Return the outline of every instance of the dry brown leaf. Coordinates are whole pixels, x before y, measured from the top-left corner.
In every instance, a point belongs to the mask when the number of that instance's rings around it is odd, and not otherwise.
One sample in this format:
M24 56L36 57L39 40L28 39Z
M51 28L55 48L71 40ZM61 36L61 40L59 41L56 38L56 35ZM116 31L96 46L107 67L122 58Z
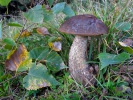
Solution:
M47 29L48 28L42 27L40 27L36 29L37 33L41 34L42 35L49 35L50 34Z
M20 45L16 50L12 52L12 54L8 56L6 62L5 60L5 65L7 69L12 71L16 71L20 65L21 63L22 65L23 61L27 59L28 52L27 51L26 47L22 44L20 44Z
M126 39L122 42L128 46L132 46L133 44L133 40L129 38L127 39Z

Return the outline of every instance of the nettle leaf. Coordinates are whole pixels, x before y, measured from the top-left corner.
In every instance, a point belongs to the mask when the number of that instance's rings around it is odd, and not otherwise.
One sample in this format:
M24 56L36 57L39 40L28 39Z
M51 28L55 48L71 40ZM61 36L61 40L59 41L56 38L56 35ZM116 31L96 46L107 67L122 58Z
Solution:
M55 4L53 8L52 9L52 10L54 14L58 14L63 11L63 10L65 7L65 2L61 2L63 3L59 3Z
M55 85L53 86L60 85L60 84L53 76L48 73L47 69L44 65L40 64L36 65L37 64L32 64L32 66L29 71L28 75L26 75L23 79L23 86L28 90L36 90L40 88Z
M120 22L115 24L115 28L121 31L127 31L131 28L131 24L128 22Z
M26 48L23 44L19 44L21 45L16 49L10 52L10 53L7 57L6 62L5 60L5 65L8 70L15 71L22 71L26 70L31 66L29 65L33 62L32 61L29 56L29 54ZM22 67L23 65L23 69Z
M75 14L73 10L67 5L66 4L64 10L63 8L63 13L69 17L76 15Z
M32 59L41 60L45 58L49 52L49 49L44 47L37 47L39 48L35 48L30 51L30 56Z
M2 21L0 21L0 39L2 39Z
M11 0L0 0L0 5L4 6L8 6L8 4L9 4Z
M11 22L7 24L9 25L8 26L21 27L23 27L23 25L17 22Z
M100 58L101 66L101 70L106 67L110 64L117 64L121 63L130 58L130 54L124 52L122 53L117 55L113 54L105 53L100 53L98 56L99 60Z
M118 42L118 43L122 48L123 49L127 52L131 54L133 54L133 49L129 46L127 45L123 42Z
M51 7L54 2L54 0L48 0L48 3Z
M46 61L46 65L51 71L56 72L57 72L62 69L67 68L67 67L64 63L62 59L57 52L52 51L52 52L49 53L49 55L47 55Z
M16 46L16 45L15 41L11 38L4 38L3 41L5 43L12 46Z
M36 5L35 7L31 8L28 12L24 13L24 15L26 19L36 23L42 23L43 21L44 16L43 15L43 10L41 5Z

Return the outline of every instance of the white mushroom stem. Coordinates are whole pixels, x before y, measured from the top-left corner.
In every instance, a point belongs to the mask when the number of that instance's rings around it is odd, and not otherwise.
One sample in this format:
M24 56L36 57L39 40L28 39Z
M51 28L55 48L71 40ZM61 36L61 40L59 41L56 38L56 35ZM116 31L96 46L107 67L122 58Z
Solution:
M70 73L72 77L73 78L77 81L84 85L88 85L86 86L90 85L89 86L94 84L94 80L93 75L94 74L90 73L89 67L86 61L87 55L87 43L88 37L82 36L76 36L71 47L69 54L69 67Z

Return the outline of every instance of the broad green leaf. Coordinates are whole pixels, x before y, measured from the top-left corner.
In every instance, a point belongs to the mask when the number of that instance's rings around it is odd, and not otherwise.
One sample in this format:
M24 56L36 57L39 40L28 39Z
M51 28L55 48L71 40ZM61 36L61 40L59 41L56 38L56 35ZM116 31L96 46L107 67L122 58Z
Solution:
M23 79L23 86L28 90L36 90L40 88L54 85L60 85L60 84L53 76L49 74L46 67L44 67L46 66L41 64L35 65L37 64L32 64L32 66L29 71L28 75L26 75Z
M8 4L9 4L11 0L0 0L0 5L4 6L8 6Z
M46 65L51 71L56 72L57 72L62 69L67 68L67 67L64 63L62 59L57 52L51 51L53 52L50 52L46 59Z
M30 56L32 59L41 60L45 58L46 58L47 54L49 53L49 49L47 48L41 47L37 47L39 48L35 48L30 51Z
M16 46L16 45L15 41L11 38L6 38L2 40L4 41L3 42L7 44L12 46Z
M100 67L101 70L106 67L110 64L117 64L121 63L130 58L130 54L124 52L122 53L117 55L113 54L105 53L100 53L98 56L98 58L100 59L101 65L101 69Z
M118 42L118 43L122 48L123 49L127 52L131 54L133 54L133 49L129 46L128 46L122 42Z
M54 0L48 0L49 5L50 5L51 7L54 2Z
M31 8L28 12L24 13L24 15L26 19L36 23L42 23L43 21L43 17L44 19L42 7L41 5L36 5L35 7Z
M58 14L58 13L62 12L65 6L65 2L61 2L63 3L58 3L55 5L54 6L52 9L52 10L54 14Z
M10 26L21 27L23 27L23 25L17 22L11 22L7 24Z
M70 17L75 15L74 11L67 5L65 5L65 9L64 7L63 13L69 17Z
M120 22L115 24L115 28L121 31L127 31L131 28L131 24L128 22Z
M0 39L2 39L2 21L0 21Z
M45 9L43 9L43 11L44 15L43 13L44 19L45 21L49 21L53 19L54 17L54 16L53 12Z

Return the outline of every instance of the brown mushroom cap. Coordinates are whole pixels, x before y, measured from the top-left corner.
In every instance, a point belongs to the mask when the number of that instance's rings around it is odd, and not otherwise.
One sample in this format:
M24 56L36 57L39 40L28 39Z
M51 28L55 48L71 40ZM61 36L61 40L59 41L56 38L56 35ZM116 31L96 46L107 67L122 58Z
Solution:
M103 22L95 17L95 16L87 14L83 14L85 15L77 15L70 18L64 22L61 26L59 30L62 32L69 34L79 35L84 36L93 36L105 34L108 32L108 28L107 27Z

